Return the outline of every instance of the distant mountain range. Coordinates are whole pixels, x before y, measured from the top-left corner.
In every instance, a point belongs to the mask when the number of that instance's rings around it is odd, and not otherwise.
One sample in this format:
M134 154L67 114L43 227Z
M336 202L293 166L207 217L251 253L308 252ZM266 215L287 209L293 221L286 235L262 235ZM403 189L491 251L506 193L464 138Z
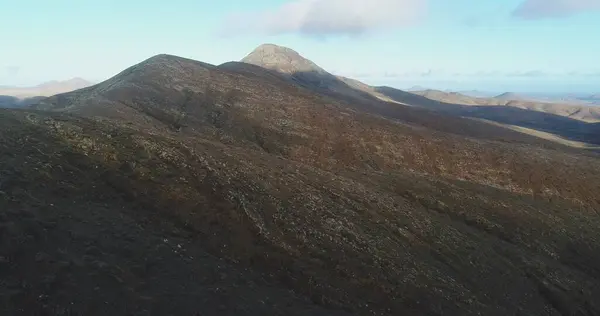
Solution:
M503 93L494 97L496 99L512 101L513 100L523 100L527 98L516 93L508 92L504 92L506 93Z
M530 97L520 94L510 92L501 94L494 97L474 97L454 92L447 92L436 90L426 90L424 91L413 91L413 93L421 95L433 100L461 105L474 106L504 106L541 112L570 118L586 122L600 122L600 108L591 104L594 99L590 96L585 103L581 100L565 102L553 101Z
M42 98L58 94L76 90L90 86L93 83L80 78L74 78L66 81L52 81L31 87L22 87L0 86L0 107L21 107L29 105L38 101Z
M50 96L61 93L68 92L87 87L93 84L92 83L81 78L75 78L65 81L52 81L31 87L14 87L6 86L0 87L0 95L10 95L19 98L23 98L39 96Z
M507 92L500 94L482 91L473 90L471 91L456 91L459 93L474 97L478 97L489 98L494 97L498 99L514 100L533 101L552 103L558 103L578 105L593 104L600 102L600 95L596 94L555 93L536 93L532 92L530 93L521 93ZM449 90L443 90L446 92L453 92Z
M454 90L450 89L436 90L421 86L414 86L405 90L411 92L434 91L439 91L447 93L459 93L470 97L485 98L492 98L510 100L534 101L556 103L571 104L575 105L596 104L600 101L600 94L554 93L549 92L545 93L537 92L522 92L524 93L506 92L501 93L489 91L475 90Z
M93 83L80 78L74 78L66 81L51 81L32 87L20 87L0 86L0 108L14 108L25 107L38 102L42 99L56 94L68 92L91 86Z

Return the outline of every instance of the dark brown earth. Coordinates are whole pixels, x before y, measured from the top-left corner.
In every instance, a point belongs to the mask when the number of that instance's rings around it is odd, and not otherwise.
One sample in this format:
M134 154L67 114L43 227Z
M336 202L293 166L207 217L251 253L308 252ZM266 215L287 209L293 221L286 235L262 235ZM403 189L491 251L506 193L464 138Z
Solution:
M598 315L600 291L600 161L595 154L562 146L492 125L398 105L337 99L335 94L321 94L289 82L285 77L252 65L233 63L218 67L161 54L131 68L102 84L44 100L35 110L0 110L0 313L8 315L148 315Z

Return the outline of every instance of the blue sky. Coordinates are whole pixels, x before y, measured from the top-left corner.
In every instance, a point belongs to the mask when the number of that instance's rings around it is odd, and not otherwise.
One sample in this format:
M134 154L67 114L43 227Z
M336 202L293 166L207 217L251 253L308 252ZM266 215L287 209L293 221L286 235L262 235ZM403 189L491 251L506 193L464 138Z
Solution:
M303 0L205 1L181 0L157 1L0 0L0 37L3 41L0 51L0 85L32 85L51 80L63 80L78 76L93 81L104 80L131 65L159 53L168 53L216 64L240 59L261 43L267 42L291 47L331 72L356 78L372 84L384 84L404 88L416 85L442 89L541 92L546 91L577 92L600 92L600 0Z

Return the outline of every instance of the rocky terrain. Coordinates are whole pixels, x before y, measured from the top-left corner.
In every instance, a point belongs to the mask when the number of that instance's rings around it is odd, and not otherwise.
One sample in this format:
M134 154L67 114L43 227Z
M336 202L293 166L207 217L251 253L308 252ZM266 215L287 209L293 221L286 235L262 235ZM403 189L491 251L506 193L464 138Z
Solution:
M97 85L47 98L28 110L0 110L0 313L8 315L103 315L108 314L247 315L600 315L600 230L600 160L597 154L564 146L492 124L382 100L334 76L332 85L316 85L303 71L280 72L295 55L286 52L267 68L245 62L217 66L168 55L157 55Z

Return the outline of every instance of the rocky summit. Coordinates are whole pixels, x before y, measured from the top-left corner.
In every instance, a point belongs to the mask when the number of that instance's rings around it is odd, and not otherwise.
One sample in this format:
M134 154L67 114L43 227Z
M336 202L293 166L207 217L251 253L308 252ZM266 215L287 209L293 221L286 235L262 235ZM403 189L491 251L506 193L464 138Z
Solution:
M262 44L240 61L247 63L252 64L283 73L290 74L301 72L315 72L321 74L328 74L325 70L321 68L313 62L305 58L295 51L289 48L275 45L273 44Z
M595 152L568 146L483 120L454 115L416 104L435 101L402 91L379 90L403 99L401 103L385 99L363 84L335 77L334 86L315 85L294 75L304 72L331 77L290 50L265 44L240 62L213 65L170 55L160 55L147 59L96 85L43 99L29 109L0 110L0 314L5 315L594 315L600 314L600 196L600 158Z

